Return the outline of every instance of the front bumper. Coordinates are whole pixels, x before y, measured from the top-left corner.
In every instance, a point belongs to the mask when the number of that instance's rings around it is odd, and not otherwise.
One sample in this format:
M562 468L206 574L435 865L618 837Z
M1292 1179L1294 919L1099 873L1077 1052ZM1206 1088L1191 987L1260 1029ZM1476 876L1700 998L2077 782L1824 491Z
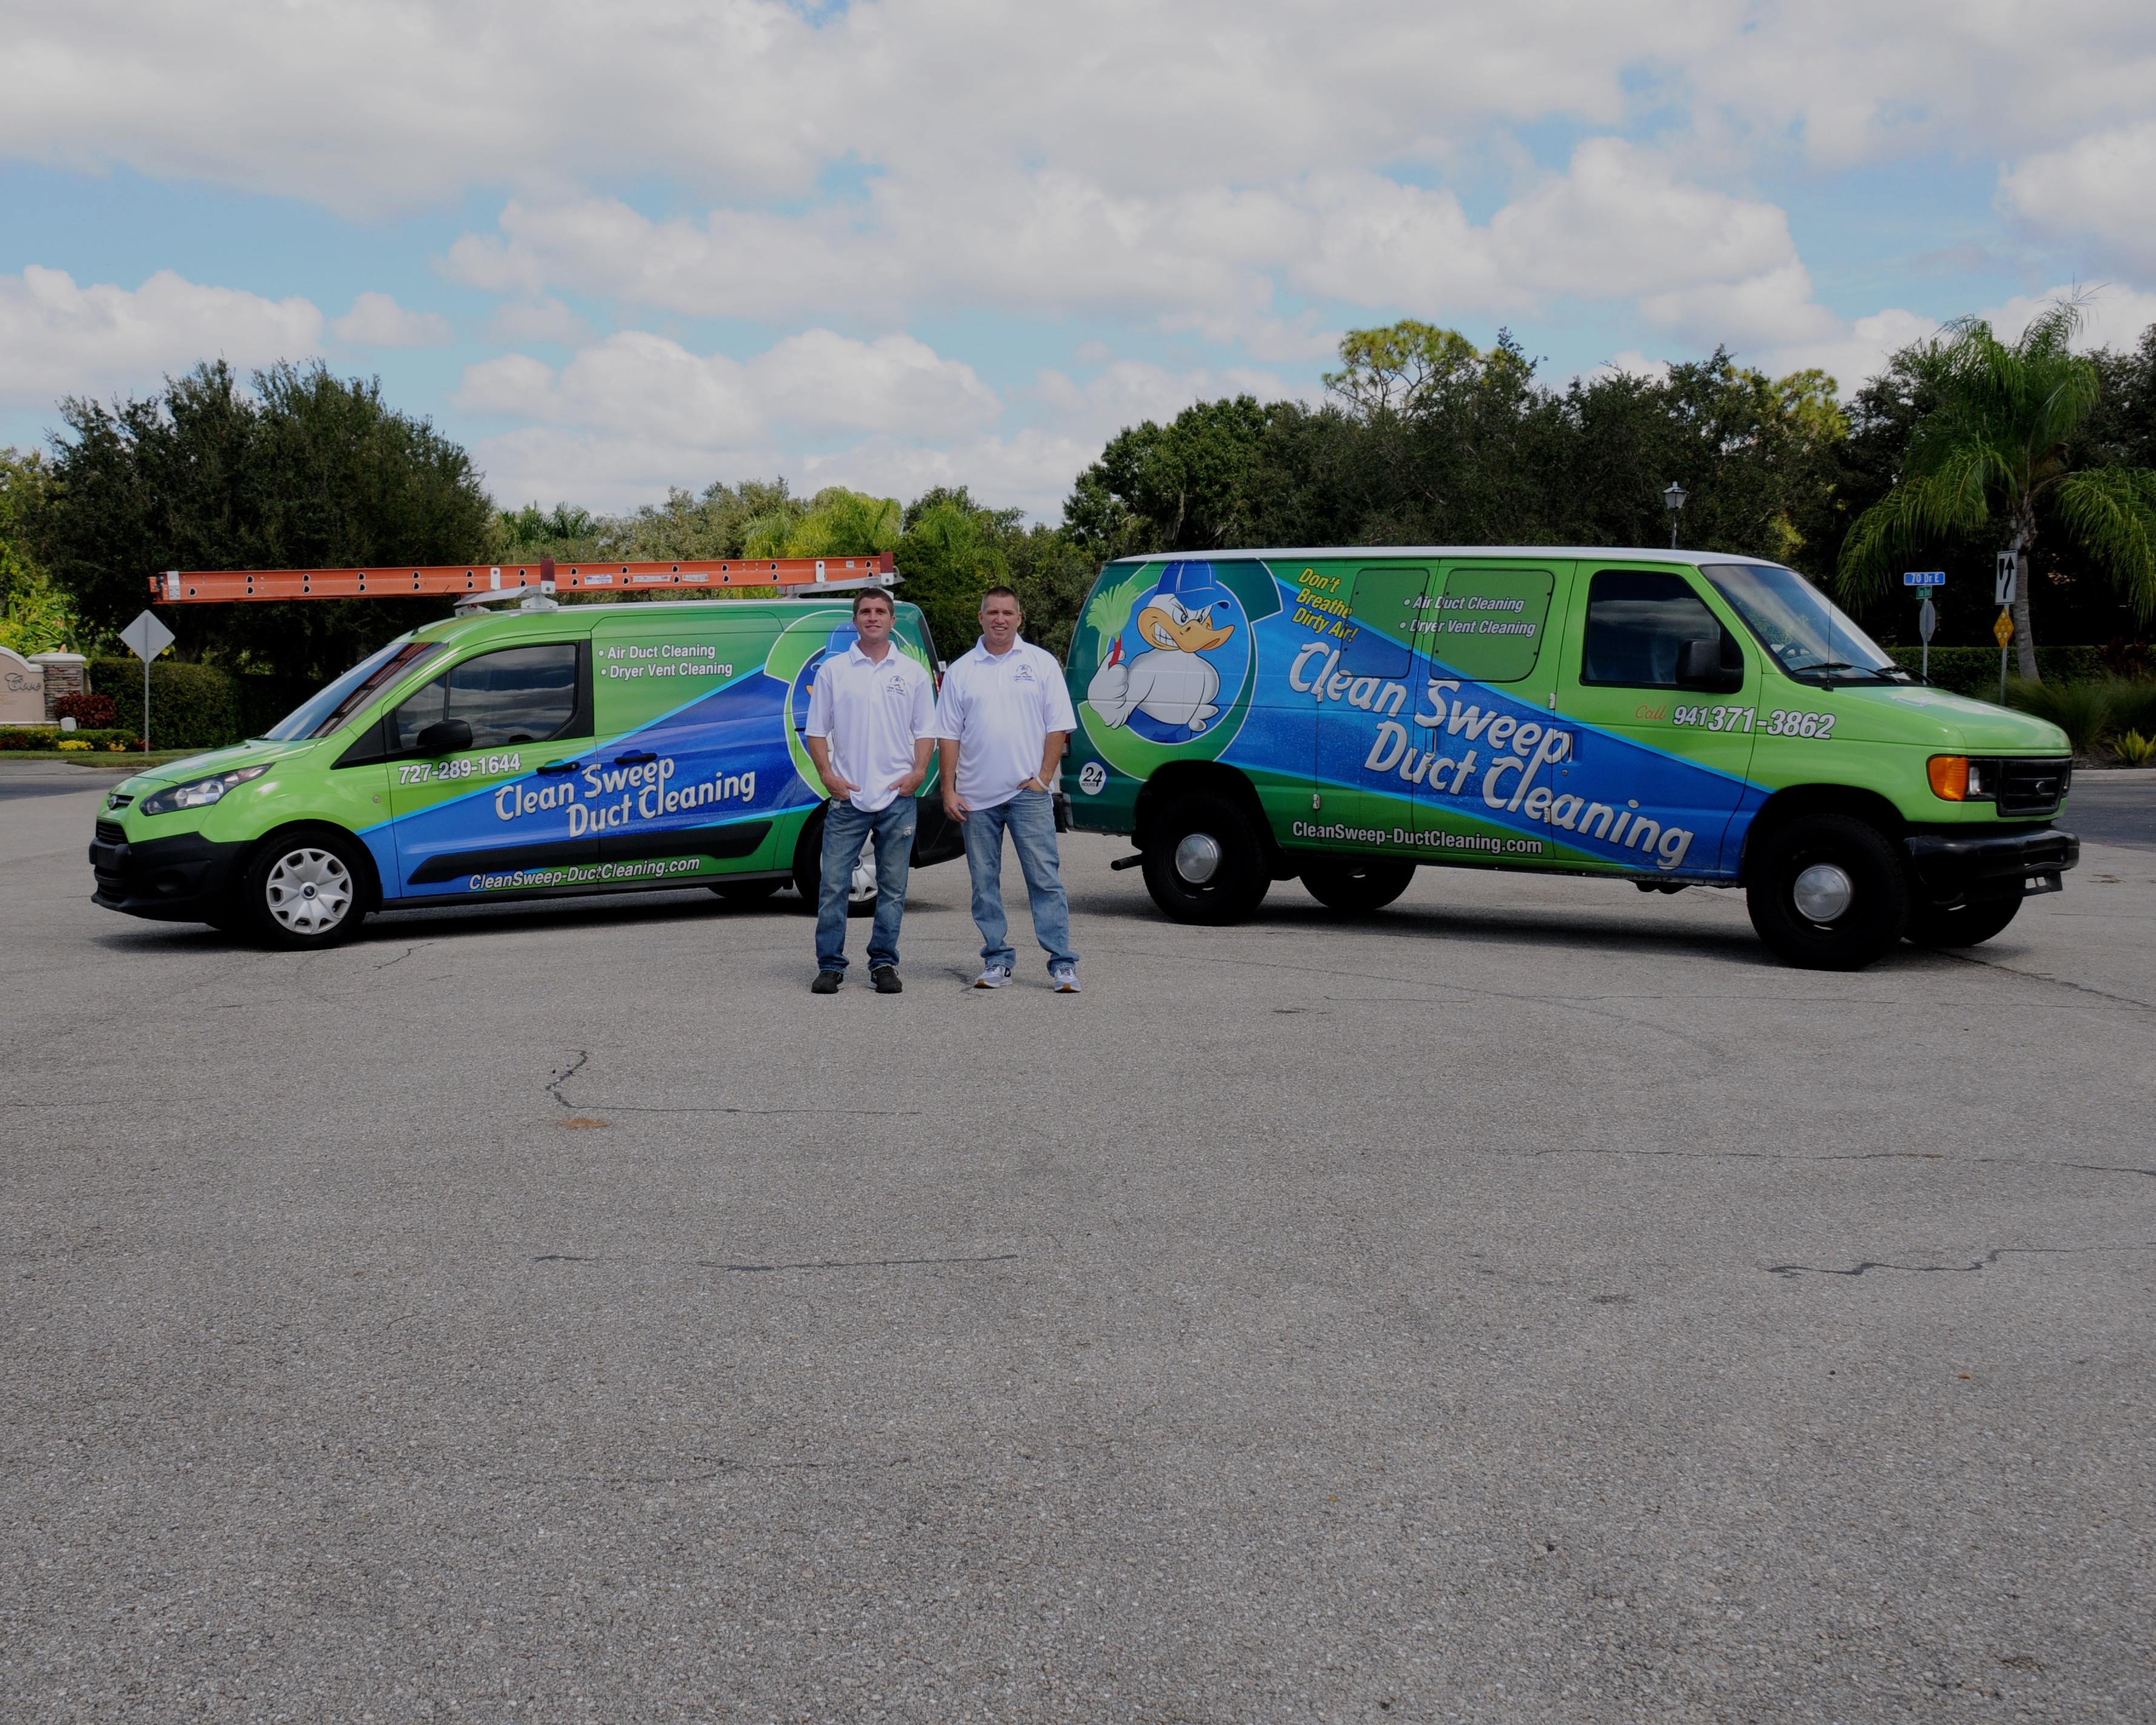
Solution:
M2063 873L2078 863L2079 839L2073 835L2047 826L2028 830L1967 835L1943 831L1908 834L1904 841L1918 886L1931 900L1942 906L2029 896L2061 890Z
M100 836L91 842L88 855L97 882L92 901L107 908L155 920L203 922L231 903L236 875L248 846L242 843L217 843L192 833L136 843Z

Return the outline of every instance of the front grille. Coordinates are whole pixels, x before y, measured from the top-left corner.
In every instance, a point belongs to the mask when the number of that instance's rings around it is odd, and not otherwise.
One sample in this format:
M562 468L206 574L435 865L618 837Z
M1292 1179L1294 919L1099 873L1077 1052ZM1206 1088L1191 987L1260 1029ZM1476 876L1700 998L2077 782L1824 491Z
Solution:
M117 847L127 843L126 835L123 828L119 823L101 819L95 823L95 840L101 845Z
M2046 816L2055 814L2066 793L2071 780L2071 761L2068 757L2044 759L2007 759L2001 761L1996 803L2001 815Z

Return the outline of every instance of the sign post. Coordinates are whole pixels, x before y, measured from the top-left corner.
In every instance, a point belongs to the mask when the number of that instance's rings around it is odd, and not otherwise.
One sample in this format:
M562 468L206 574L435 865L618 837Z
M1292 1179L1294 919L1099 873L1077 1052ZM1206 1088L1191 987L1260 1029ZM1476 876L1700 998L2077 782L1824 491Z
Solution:
M150 691L150 663L172 644L177 636L150 610L146 608L121 632L121 639L141 659L143 665L143 748L146 753L151 745Z
M1994 601L2001 608L1993 631L2000 649L2000 704L2005 704L2008 670L2008 649L2015 634L2010 608L2015 602L2020 576L2020 553L2013 549L1998 553L1995 565Z
M1918 631L1922 645L1922 669L1920 674L1924 681L1928 682L1928 648L1936 628L1936 611L1928 589L1943 586L1945 578L1944 571L1909 571L1903 574L1904 587L1925 589L1919 613Z

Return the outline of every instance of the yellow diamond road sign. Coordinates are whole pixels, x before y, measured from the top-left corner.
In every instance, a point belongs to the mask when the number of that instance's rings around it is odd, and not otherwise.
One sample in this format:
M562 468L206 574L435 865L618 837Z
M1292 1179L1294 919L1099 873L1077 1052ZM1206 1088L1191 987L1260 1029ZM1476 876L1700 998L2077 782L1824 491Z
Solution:
M2014 633L2014 625L2010 613L2002 610L1994 624L1993 633L2001 649L2005 649L2011 641Z

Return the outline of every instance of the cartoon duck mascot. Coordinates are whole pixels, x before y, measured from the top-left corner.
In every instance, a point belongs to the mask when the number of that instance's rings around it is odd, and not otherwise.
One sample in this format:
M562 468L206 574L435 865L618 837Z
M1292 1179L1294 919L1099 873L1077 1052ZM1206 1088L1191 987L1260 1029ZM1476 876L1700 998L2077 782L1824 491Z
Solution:
M1140 602L1135 628L1146 649L1127 659L1120 634L1088 685L1088 701L1110 726L1122 727L1135 712L1169 728L1201 734L1220 711L1215 702L1222 680L1215 666L1200 655L1226 643L1235 633L1235 624L1214 625L1212 610L1227 597L1215 583L1209 563L1169 563L1157 589Z

